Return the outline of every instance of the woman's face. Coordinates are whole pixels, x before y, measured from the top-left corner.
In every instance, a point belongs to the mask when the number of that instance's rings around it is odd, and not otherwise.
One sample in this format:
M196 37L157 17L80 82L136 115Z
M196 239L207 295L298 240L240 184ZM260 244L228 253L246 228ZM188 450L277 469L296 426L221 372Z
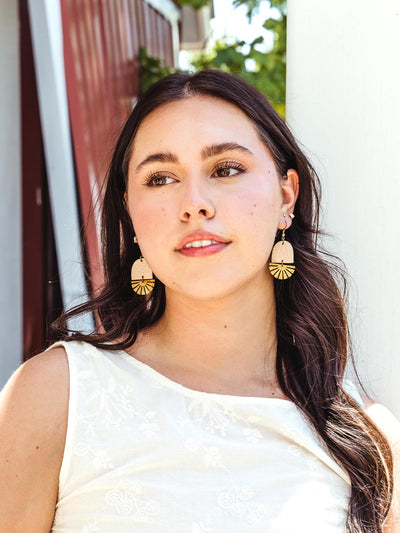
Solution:
M167 104L153 111L141 124L134 140L130 162L126 200L142 255L158 278L164 283L167 292L176 291L198 299L218 298L238 290L250 283L272 284L272 279L266 267L278 226L284 227L283 214L294 209L295 193L290 180L283 180L279 177L269 151L260 140L252 123L242 111L231 104L216 98L195 96Z

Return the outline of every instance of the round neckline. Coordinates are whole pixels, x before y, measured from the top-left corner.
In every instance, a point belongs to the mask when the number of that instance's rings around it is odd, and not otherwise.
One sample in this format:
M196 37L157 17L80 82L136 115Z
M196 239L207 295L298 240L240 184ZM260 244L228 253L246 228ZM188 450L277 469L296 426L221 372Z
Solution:
M169 378L146 363L139 360L124 350L119 350L113 353L120 353L126 358L127 358L142 371L163 385L186 394L192 397L198 396L198 397L206 399L206 398L218 400L222 402L225 400L241 402L246 403L246 402L275 403L276 405L295 406L294 402L282 398L278 398L257 396L250 396L223 394L211 392L202 391L190 388L180 383Z

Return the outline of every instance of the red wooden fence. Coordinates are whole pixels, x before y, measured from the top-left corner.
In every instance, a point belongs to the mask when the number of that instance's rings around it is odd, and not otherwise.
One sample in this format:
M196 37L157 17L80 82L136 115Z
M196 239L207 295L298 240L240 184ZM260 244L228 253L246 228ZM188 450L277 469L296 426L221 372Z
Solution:
M61 0L63 25L65 66L72 136L82 217L86 232L86 246L92 287L95 291L103 282L99 258L98 204L101 188L106 172L112 149L121 126L127 117L138 96L138 71L137 54L140 45L146 46L149 54L162 59L166 65L173 65L172 29L170 23L145 0Z

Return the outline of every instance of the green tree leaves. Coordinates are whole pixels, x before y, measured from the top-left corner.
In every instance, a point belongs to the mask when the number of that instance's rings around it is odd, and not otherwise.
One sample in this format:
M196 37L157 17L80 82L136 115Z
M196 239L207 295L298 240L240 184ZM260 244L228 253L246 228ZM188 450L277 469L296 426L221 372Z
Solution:
M271 7L276 7L276 16L267 19L262 26L267 30L273 32L274 36L272 49L268 49L263 36L259 36L249 44L241 40L225 38L217 41L212 50L199 53L193 56L190 62L192 69L199 70L211 68L223 70L237 75L254 86L267 97L278 112L284 117L285 111L286 57L286 27L287 11L286 0L268 0ZM146 49L142 47L139 53L140 77L140 86L141 92L145 91L152 83L175 70L164 67L160 61L147 55ZM258 11L262 0L233 0L233 7L245 5L247 10L246 12L249 22ZM209 0L178 0L179 5L188 4L197 9L209 3Z
M215 68L236 74L265 94L280 114L284 116L285 110L286 64L286 0L270 0L270 5L277 8L277 18L269 18L264 22L263 27L274 34L273 48L266 51L267 46L262 35L258 37L248 44L243 41L224 39L217 42L213 50L194 56L190 64L197 70L208 68ZM234 0L233 4L236 8L244 4L247 8L247 15L251 21L262 0Z
M189 5L195 9L197 10L211 3L210 0L176 0L177 3L181 6L185 5Z

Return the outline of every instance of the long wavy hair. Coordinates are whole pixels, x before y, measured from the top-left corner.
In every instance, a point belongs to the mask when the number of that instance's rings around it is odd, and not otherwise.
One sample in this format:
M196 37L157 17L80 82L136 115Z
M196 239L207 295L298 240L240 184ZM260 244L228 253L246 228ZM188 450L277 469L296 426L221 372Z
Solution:
M207 70L192 75L174 74L162 79L151 87L135 106L120 135L110 166L105 187L102 215L102 246L105 283L101 291L87 302L63 314L54 324L54 331L68 340L82 340L107 350L126 350L134 344L140 330L150 327L160 319L165 309L165 292L163 284L157 278L154 290L148 299L136 296L130 288L130 268L138 253L133 243L134 230L124 202L124 195L127 185L128 165L136 132L145 117L162 105L196 95L210 96L231 103L244 112L254 125L261 140L271 152L278 172L283 176L288 169L295 169L299 176L300 190L294 213L296 218L290 229L290 239L295 251L296 273L286 281L274 280L276 306L277 348L276 370L280 386L289 399L303 412L330 452L348 473L351 481L347 528L350 533L383 533L383 524L390 505L393 488L391 452L386 439L357 403L343 389L343 377L349 354L349 339L345 308L343 276L329 256L323 254L317 249L319 208L320 202L318 177L285 123L265 98L255 89L236 77L219 71ZM91 311L96 315L97 327L91 334L68 330L67 322L71 317Z

